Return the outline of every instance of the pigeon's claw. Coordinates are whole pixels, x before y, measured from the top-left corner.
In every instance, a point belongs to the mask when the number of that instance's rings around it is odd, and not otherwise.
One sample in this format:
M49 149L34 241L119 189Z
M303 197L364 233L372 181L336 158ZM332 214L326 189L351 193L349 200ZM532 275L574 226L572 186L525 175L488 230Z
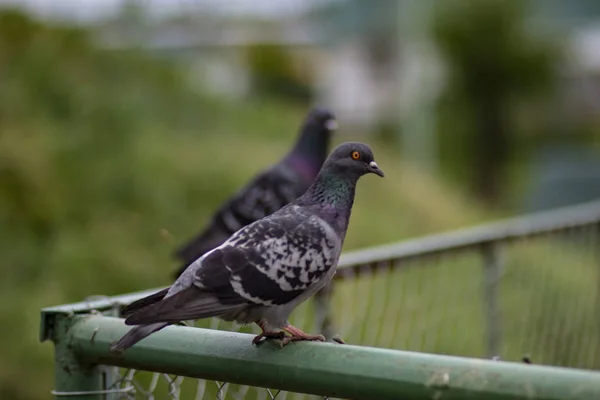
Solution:
M285 332L281 331L263 331L263 332L255 337L252 341L253 345L257 346L263 342L262 339L284 339L285 335Z
M327 339L322 335L312 335L308 334L297 328L291 325L289 325L282 329L287 332L292 336L286 336L281 342L281 346L282 348L288 344L295 341L304 341L302 340L311 341L321 341L323 342Z
M269 331L263 321L259 320L254 322L260 327L262 332L253 339L252 343L257 346L261 343L262 339L282 339L286 336L284 331Z
M339 344L346 344L346 342L339 336L335 336L331 339L335 342Z
M288 344L295 341L319 341L324 342L326 338L322 335L311 335L301 336L293 335L291 336L286 336L280 343L281 348L282 348Z

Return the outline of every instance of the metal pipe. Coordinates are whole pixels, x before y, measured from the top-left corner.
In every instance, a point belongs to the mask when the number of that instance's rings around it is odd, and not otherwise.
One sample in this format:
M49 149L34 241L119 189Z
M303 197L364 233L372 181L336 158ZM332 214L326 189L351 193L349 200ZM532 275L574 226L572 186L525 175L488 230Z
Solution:
M109 353L109 345L128 330L121 319L91 315L67 317L73 322L69 329L59 331L56 339L70 344L70 350L83 363L111 365L270 388L339 398L362 399L475 399L506 400L510 399L567 400L600 398L600 374L589 371L427 354L325 343L301 342L289 345L282 349L273 340L255 348L251 343L252 335L177 326L171 326L143 340L120 356Z

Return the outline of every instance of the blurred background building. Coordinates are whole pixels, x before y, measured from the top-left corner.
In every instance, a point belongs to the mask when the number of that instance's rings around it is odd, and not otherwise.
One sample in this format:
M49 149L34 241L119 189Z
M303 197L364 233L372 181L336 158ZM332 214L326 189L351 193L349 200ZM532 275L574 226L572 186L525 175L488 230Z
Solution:
M0 2L0 248L2 259L0 287L0 320L3 327L0 337L5 346L0 367L0 399L46 399L52 376L51 348L36 345L39 308L74 301L92 294L116 294L167 284L175 265L170 255L175 246L197 231L216 207L252 175L280 157L291 146L306 109L316 103L332 108L341 124L334 143L356 139L372 144L386 174L386 183L367 181L360 187L346 247L350 249L452 229L507 216L600 199L600 2L596 0L100 0L79 1L5 0Z

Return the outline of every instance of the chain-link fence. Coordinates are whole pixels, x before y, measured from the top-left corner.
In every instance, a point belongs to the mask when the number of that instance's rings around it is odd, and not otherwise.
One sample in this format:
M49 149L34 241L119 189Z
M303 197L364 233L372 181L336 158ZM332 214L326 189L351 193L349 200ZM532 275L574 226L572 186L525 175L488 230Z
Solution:
M117 374L112 383L107 389L107 393L115 394L117 399L215 399L219 400L232 399L280 400L285 399L328 399L328 397L321 397L300 393L295 393L272 389L243 385L237 385L224 382L188 378L160 373L156 373L126 369L118 370L114 368L106 373L111 374Z
M595 370L600 369L600 264L599 257L600 203L590 203L455 233L440 235L344 255L332 287L299 307L293 314L290 322L308 332L324 332L328 338L337 333L349 344L450 355L487 358L498 355L502 360L519 361L526 355L533 363ZM118 398L231 399L293 399L314 398L307 395L133 370L107 367L106 389ZM125 304L140 296L105 299L99 306L85 305L77 312L89 312L90 307L113 316ZM197 326L211 329L258 333L256 326L241 327L214 319L196 321Z

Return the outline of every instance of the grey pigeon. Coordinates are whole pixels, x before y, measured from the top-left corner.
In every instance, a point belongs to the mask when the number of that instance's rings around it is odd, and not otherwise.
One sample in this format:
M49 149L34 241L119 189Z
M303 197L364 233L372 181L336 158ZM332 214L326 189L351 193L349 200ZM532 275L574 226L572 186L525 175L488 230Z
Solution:
M240 229L222 244L193 262L170 288L145 298L145 306L133 312L124 311L128 316L124 322L128 325L137 325L110 347L115 352L123 351L149 335L173 323L210 317L246 324L256 322L263 332L254 338L253 343L258 344L262 338L280 338L282 346L297 340L324 340L323 335L310 335L289 324L287 320L291 312L330 281L335 272L347 230L358 179L369 172L384 177L375 160L371 149L363 143L349 142L337 147L328 157L315 181L303 195L274 213Z
M337 126L334 114L327 109L314 107L308 114L301 129L295 146L277 163L259 173L244 187L230 198L214 213L208 226L175 252L175 256L183 262L175 277L180 276L187 266L209 251L220 245L239 229L276 211L304 193L313 182L327 156L331 133Z

